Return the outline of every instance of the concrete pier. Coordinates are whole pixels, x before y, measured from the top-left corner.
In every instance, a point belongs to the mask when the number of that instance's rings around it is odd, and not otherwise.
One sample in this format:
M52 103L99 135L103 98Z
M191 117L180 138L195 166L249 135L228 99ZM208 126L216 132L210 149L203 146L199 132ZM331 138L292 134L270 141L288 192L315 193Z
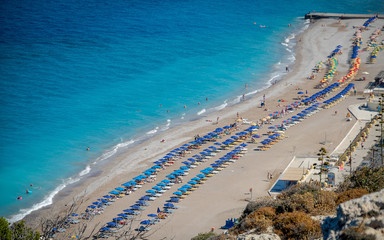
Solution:
M308 13L306 14L305 15L305 19L319 19L323 18L348 19L367 19L376 15L374 14L353 14L335 13ZM378 18L384 19L384 15L378 15Z

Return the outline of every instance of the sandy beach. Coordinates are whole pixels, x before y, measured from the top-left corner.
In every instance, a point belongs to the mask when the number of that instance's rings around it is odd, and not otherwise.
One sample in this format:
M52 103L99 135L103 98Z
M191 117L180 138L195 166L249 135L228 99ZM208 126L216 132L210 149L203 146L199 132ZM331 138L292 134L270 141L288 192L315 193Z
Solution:
M316 88L327 69L323 69L312 79L308 79L314 67L321 61L326 62L328 55L340 44L343 54L337 56L338 62L337 73L332 82L336 82L348 72L352 48L353 35L356 30L352 26L362 26L366 19L343 20L340 24L336 19L322 19L310 24L309 28L302 34L297 37L296 60L294 66L281 81L267 89L251 97L246 96L245 100L240 103L199 119L171 129L130 149L127 153L117 155L113 161L101 163L103 170L92 172L90 177L74 186L61 192L56 196L54 204L28 215L25 219L29 225L37 228L40 221L35 219L51 217L63 211L75 200L83 199L77 213L83 213L90 204L110 191L133 178L152 166L154 162L173 149L194 140L194 136L198 134L202 136L216 129L233 123L238 119L237 115L253 123L276 111L281 111L284 106L297 101L298 91L304 91L311 95L321 90ZM336 148L357 120L346 121L347 109L351 104L365 103L366 99L362 98L363 88L384 68L383 53L379 53L375 64L367 63L371 52L360 51L361 64L360 70L355 79L366 77L367 81L354 81L357 92L356 96L352 95L331 108L324 109L298 124L290 128L283 134L288 136L265 151L257 151L259 144L247 143L248 152L241 158L210 178L196 190L175 205L180 207L162 221L152 226L152 230L147 233L149 239L189 239L201 232L207 232L214 228L216 232L223 232L219 228L224 225L226 219L239 217L250 199L250 188L252 188L252 199L268 195L267 191L294 156L313 156L324 146L330 153ZM97 215L91 220L80 220L88 223L87 233L96 226L100 228L132 205L150 189L175 170L183 166L181 162L213 144L209 143L194 151L157 174L156 181L145 184L138 190L118 200L106 208L102 215ZM190 169L182 184L177 184L154 201L134 220L133 227L137 227L141 221L148 219L147 214L156 213L157 208L161 208L175 191L205 168L224 155L224 150L194 169ZM384 24L384 19L378 19L371 25L369 30L362 33L363 42L362 49L366 46L368 39L375 29L380 29ZM269 126L273 126L294 115L297 111L263 126L257 133L262 136L267 133ZM220 142L249 127L249 124L241 124L236 132L217 141ZM76 226L63 233L56 239L63 239L76 232ZM265 94L266 106L261 109L260 104ZM267 180L267 173L273 173L274 180ZM380 35L377 42L383 41L384 37ZM332 96L340 91L343 87L334 92ZM217 116L220 120L216 125ZM369 76L362 73L368 72ZM326 139L325 145L321 144Z

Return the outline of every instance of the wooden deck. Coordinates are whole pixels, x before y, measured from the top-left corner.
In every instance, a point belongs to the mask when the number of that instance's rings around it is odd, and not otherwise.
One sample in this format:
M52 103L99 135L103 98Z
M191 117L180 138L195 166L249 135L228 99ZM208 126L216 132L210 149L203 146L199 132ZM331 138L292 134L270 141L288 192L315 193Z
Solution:
M335 13L307 13L309 14L305 14L305 19L319 19L323 18L348 19L367 19L376 15L374 14L353 14ZM383 19L384 17L384 15L378 15L378 18Z

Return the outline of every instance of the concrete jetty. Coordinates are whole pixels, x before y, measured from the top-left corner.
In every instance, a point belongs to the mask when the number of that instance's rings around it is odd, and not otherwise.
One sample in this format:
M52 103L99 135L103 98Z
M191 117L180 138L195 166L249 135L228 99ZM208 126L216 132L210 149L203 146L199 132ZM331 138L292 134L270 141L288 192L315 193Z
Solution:
M323 18L348 19L367 19L375 16L375 14L354 14L336 13L319 13L312 12L305 14L305 19L319 19ZM377 15L377 17L383 19L384 17L384 15Z

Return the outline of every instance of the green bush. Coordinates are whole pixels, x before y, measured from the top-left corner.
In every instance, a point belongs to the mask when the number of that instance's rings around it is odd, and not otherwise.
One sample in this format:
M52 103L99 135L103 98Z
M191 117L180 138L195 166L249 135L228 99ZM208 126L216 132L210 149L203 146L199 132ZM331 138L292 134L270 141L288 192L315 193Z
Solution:
M370 193L379 191L384 188L384 166L380 167L372 168L364 167L352 173L352 175L347 178L340 186L338 190L338 192L344 192L344 191L356 188L364 188Z
M278 215L273 222L274 232L279 235L283 239L308 239L317 238L321 237L321 230L320 223L314 220L308 215L303 212L298 211L294 212L285 213Z
M0 239L3 240L39 240L40 236L39 232L35 232L30 228L26 226L25 227L24 221L17 222L11 225L9 223L4 217L0 217Z

